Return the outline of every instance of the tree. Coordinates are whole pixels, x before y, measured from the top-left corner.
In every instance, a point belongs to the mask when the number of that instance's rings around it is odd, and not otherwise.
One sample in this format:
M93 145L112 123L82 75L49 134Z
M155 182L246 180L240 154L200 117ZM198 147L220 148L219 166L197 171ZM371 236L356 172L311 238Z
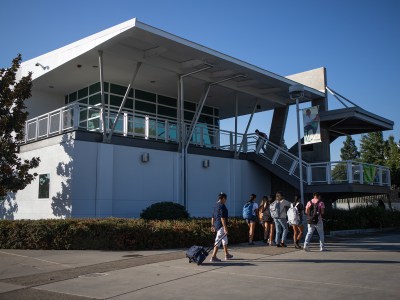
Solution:
M391 175L391 183L397 186L400 186L400 141L396 143L393 136L389 136L388 140L386 141L385 150L386 166L389 167Z
M16 75L21 63L21 55L19 54L12 62L12 66L6 69L0 68L0 197L6 196L8 192L16 192L26 187L37 175L36 173L32 174L29 173L30 169L35 168L39 165L40 160L37 156L30 160L26 159L22 160L18 155L20 143L24 140L24 134L25 124L28 114L25 110L26 107L23 101L31 97L31 88L32 86L31 73L23 77L17 83Z
M340 151L341 151L341 155L340 156L342 161L353 160L358 160L360 156L360 154L354 141L351 136L347 136L345 141L343 142L343 146ZM347 165L344 163L340 163L336 165L332 171L332 180L336 182L348 181L347 174Z
M360 152L359 152L355 143L355 140L349 135L348 135L343 143L343 146L340 151L341 151L341 156L340 154L341 160L358 160L360 156Z
M385 154L384 156L385 148L385 142L383 138L383 135L381 131L377 132L373 132L362 136L360 146L360 155L362 162L367 163L379 165L385 165Z

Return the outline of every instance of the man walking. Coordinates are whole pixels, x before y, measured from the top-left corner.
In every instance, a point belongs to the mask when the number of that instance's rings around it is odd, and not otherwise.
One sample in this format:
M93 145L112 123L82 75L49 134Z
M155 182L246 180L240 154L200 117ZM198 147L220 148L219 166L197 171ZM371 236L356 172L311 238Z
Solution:
M216 233L215 243L212 256L209 262L220 262L221 260L217 258L217 253L220 245L222 241L222 243L225 255L225 260L228 260L234 257L230 254L227 247L228 243L228 211L225 205L228 196L224 193L219 193L218 200L213 212L211 223L211 231Z
M306 206L306 212L308 224L308 231L305 239L304 248L305 251L310 251L309 246L310 241L313 234L316 228L318 233L320 241L320 251L326 251L324 243L324 234L323 221L322 216L324 215L325 205L321 200L321 196L317 191L313 195L313 199L309 201Z
M258 137L256 145L256 153L258 154L262 148L265 154L266 151L266 149L265 145L267 138L268 138L266 133L262 132L257 129L256 128L255 133Z

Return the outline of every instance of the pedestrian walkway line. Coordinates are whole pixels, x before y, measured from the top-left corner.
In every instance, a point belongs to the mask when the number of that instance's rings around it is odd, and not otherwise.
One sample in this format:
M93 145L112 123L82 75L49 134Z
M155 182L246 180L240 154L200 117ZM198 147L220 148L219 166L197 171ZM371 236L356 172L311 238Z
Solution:
M20 255L20 254L11 253L3 251L0 251L0 253L15 256L20 257L27 258L40 261L42 262L51 263L49 264L54 264L70 268L74 268L73 266L67 265L60 263L55 262L42 259L29 256Z

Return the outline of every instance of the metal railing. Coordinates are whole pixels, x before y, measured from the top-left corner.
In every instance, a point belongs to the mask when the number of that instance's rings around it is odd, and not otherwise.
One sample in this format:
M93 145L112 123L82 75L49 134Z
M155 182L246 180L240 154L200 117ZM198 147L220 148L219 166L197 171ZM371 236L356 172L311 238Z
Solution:
M257 145L257 138L255 134L246 135L223 130L200 122L194 129L190 144L197 146L232 151L240 151L244 153L253 152L257 153L259 157L268 161L284 170L287 174L300 180L298 157L279 146L267 140ZM25 128L25 143L47 138L65 132L80 129L90 131L101 132L101 107L78 103L74 103L48 113L26 121ZM340 161L317 163L309 163L302 161L304 183L308 185L321 184L353 183L386 186L390 186L390 172L388 167L369 164L353 161ZM176 120L123 112L115 127L114 134L135 138L141 138L176 143L178 142L178 125ZM117 114L117 110L108 110L105 117L105 130L110 131ZM189 124L185 123L185 131L188 135Z

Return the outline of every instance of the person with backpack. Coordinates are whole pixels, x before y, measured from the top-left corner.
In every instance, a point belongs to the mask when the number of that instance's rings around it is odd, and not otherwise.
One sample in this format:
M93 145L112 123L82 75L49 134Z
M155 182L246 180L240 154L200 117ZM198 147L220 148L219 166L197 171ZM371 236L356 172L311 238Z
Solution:
M260 224L262 225L263 229L263 242L268 244L269 245L273 244L272 243L274 232L274 223L269 208L270 205L273 201L271 196L263 196L263 198L259 206L259 211L258 209L259 214Z
M276 192L276 200L272 203L270 207L271 215L274 220L276 232L275 238L275 242L277 247L287 247L286 243L286 239L288 231L288 226L286 218L287 218L287 208L289 208L291 204L289 201L285 200L283 192Z
M324 243L324 234L323 221L322 217L324 214L325 206L323 202L321 201L321 197L319 193L315 192L312 199L307 203L305 212L306 211L308 226L308 231L305 239L304 248L305 251L310 251L309 246L310 241L313 234L316 228L318 233L320 241L320 251L326 251Z
M219 262L221 261L217 256L218 249L221 243L223 247L225 255L225 260L230 260L233 256L228 251L227 247L228 243L228 211L225 205L227 199L227 195L221 192L218 197L217 205L214 208L212 217L211 222L211 231L216 234L215 243L212 256L209 262Z
M258 204L254 201L256 200L256 196L255 194L251 194L249 199L245 204L243 208L243 217L246 221L249 227L249 245L254 245L253 238L254 240L254 234L255 228L257 221L257 216L256 212L258 211Z
M301 202L301 198L299 195L295 195L294 201L291 205L287 213L288 217L288 223L292 226L294 234L293 233L294 244L296 249L300 249L302 248L299 244L300 239L301 239L304 227L302 223L303 210L303 206Z

